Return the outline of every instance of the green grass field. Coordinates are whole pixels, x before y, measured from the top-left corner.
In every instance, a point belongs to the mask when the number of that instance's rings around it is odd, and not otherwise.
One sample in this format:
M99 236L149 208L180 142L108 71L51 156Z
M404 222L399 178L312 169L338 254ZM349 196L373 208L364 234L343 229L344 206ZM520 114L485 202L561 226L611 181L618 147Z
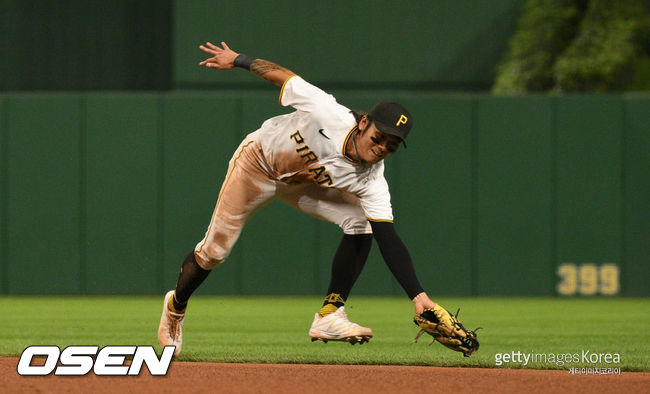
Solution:
M413 306L406 298L352 297L345 307L351 320L373 329L375 336L369 344L351 346L347 343L331 342L326 344L309 340L308 329L322 299L315 297L197 297L192 298L185 321L183 353L176 359L187 361L278 363L375 364L496 367L495 354L500 353L544 354L547 361L538 356L538 362L502 364L499 368L567 369L571 367L619 367L625 371L650 371L650 299L594 298L557 299L553 298L440 298L436 300L453 312L461 306L460 319L468 329L483 326L478 333L481 346L477 353L467 359L437 343L429 346L430 337L424 336L416 345L411 342L418 330L412 322ZM26 297L0 296L0 306L3 312L0 342L0 356L18 356L28 345L56 345L62 348L71 345L158 345L156 336L163 295L156 297L111 297L89 296ZM588 356L601 353L620 354L620 363L614 364L573 362L563 364L549 360L559 354L578 354L579 359L586 350Z

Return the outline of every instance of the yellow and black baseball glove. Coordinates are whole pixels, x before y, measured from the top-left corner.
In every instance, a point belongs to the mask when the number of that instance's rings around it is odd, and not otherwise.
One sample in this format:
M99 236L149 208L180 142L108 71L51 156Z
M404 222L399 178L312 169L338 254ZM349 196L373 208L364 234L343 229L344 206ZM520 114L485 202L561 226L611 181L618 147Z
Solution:
M416 343L423 333L431 335L434 339L448 348L458 352L462 352L465 357L468 357L479 349L479 343L477 339L476 332L480 327L472 331L466 330L457 318L459 309L455 316L450 314L446 309L437 304L434 308L426 309L420 314L415 316L414 323L421 328L414 340Z

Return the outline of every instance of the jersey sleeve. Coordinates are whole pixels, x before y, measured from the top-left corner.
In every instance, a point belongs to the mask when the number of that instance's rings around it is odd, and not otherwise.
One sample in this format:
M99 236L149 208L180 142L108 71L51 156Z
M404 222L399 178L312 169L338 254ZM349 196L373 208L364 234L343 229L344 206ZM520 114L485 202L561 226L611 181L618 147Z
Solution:
M312 112L319 107L329 105L337 105L335 97L327 93L298 76L293 76L286 80L281 90L279 100L280 104L284 106L291 106L301 111Z
M382 165L381 172L374 177L374 179L368 182L368 186L359 194L360 202L362 208L368 220L376 222L393 222L393 215L388 184L383 175L383 167Z

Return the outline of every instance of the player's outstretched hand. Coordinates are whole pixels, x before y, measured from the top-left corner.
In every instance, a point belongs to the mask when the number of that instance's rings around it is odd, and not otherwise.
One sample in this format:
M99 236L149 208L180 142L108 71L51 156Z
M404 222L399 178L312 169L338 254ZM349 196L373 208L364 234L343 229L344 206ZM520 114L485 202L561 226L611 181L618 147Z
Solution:
M222 70L228 70L234 68L234 60L239 54L230 49L225 42L221 42L223 49L207 41L206 45L200 45L199 48L203 51L213 56L199 63L200 66Z
M427 296L426 292L422 292L412 299L415 309L416 316L420 314L426 309L434 308L437 305Z

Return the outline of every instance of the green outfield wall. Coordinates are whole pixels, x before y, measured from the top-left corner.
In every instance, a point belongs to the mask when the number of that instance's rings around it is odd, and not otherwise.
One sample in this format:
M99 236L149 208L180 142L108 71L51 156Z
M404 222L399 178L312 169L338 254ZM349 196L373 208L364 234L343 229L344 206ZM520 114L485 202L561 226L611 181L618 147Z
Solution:
M494 0L486 2L468 0L392 1L361 0L355 1L260 1L254 0L206 2L197 7L197 1L174 1L174 43L173 76L174 86L179 88L233 85L262 86L264 82L241 75L209 75L194 65L205 58L198 45L207 41L215 43L226 41L234 50L274 61L307 76L320 86L365 89L389 86L418 89L444 89L489 90L494 80L496 66L507 47L508 40L514 30L525 0Z
M0 76L0 91L33 90L60 90L139 89L158 90L169 89L172 84L172 0L66 0L58 1L36 0L0 0Z
M263 82L241 75L208 75L197 65L206 55L197 48L201 43L226 41L233 49L274 61L305 75L322 86L371 89L383 86L419 89L489 90L494 80L495 68L506 48L525 0L493 0L485 2L471 0L387 1L365 0L350 1L282 0L271 1L249 0L227 1L177 0L82 0L44 1L0 0L0 44L0 91L40 90L160 90L233 86L261 87Z
M480 94L466 95L332 90L342 104L366 110L381 97L402 100L416 120L407 146L387 161L386 175L390 183L398 231L411 251L420 280L433 296L450 295L649 295L650 262L650 95L493 97ZM268 116L288 112L277 104L276 90L241 93L216 91L151 94L94 93L90 94L0 94L0 292L6 294L78 293L85 294L124 294L159 293L174 286L181 261L205 232L229 158L245 134L257 128ZM204 294L322 294L327 288L330 262L340 238L340 229L275 202L252 218L228 261L216 269L199 291ZM402 294L375 247L353 294Z

